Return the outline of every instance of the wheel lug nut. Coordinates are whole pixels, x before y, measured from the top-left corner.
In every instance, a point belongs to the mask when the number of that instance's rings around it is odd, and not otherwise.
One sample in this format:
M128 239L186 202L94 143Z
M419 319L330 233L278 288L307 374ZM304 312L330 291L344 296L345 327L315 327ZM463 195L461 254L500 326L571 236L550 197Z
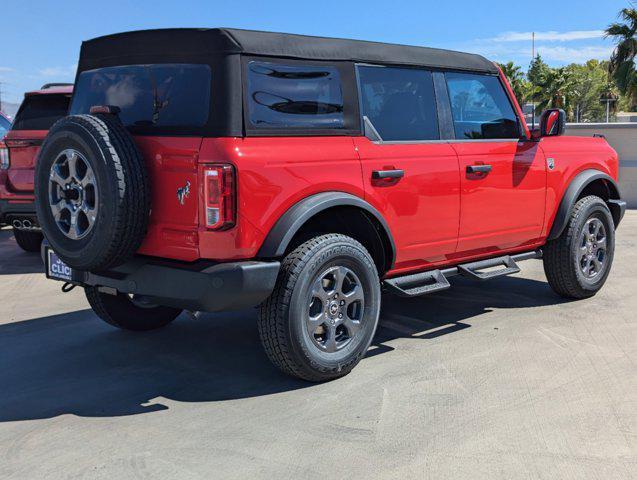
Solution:
M340 304L341 306L345 304L345 301L343 300L341 300Z
M343 314L341 313L339 313L338 317L341 318L343 318Z

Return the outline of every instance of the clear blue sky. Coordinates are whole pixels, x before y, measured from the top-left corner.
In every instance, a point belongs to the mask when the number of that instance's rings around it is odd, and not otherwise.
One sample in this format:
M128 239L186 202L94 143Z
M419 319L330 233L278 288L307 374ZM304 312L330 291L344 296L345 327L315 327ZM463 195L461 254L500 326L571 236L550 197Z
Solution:
M526 68L530 60L530 31L538 32L537 49L552 66L584 61L589 58L607 58L612 47L610 41L601 39L600 31L615 19L619 10L630 5L630 0L544 0L512 1L462 0L444 1L410 0L406 1L346 0L243 0L239 2L212 0L149 1L27 0L4 0L0 15L0 79L4 101L19 102L25 90L37 88L45 82L73 80L81 41L105 34L130 30L167 27L207 27L222 26L383 41L478 52L498 61L512 60Z

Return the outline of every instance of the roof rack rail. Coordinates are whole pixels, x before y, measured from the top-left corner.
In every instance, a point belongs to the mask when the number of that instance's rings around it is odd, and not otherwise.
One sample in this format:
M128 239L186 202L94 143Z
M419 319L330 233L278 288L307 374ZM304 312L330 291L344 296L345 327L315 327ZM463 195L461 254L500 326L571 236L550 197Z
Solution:
M73 83L45 83L41 88L41 90L43 90L56 87L73 86Z

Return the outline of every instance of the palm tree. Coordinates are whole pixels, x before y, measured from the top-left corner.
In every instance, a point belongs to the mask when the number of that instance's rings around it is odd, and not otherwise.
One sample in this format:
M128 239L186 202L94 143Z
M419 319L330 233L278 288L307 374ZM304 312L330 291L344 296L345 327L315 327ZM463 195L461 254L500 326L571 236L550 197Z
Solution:
M506 77L520 105L523 105L526 100L529 93L529 85L521 68L510 61L505 64L498 64Z
M617 43L616 47L611 57L609 69L615 80L621 92L632 99L633 103L637 103L637 74L635 68L635 59L637 55L637 9L633 8L625 8L620 11L619 17L624 23L617 22L610 25L605 32L605 37L612 37Z

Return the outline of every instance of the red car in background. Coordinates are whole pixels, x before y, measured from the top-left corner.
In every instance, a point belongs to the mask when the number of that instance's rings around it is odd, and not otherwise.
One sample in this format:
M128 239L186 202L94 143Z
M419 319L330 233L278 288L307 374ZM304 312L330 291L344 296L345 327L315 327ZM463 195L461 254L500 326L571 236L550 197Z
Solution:
M43 236L37 220L34 204L34 169L37 155L41 144L47 134L50 127L58 120L67 115L69 105L73 89L72 84L58 83L48 83L39 90L26 93L12 125L8 123L4 142L0 144L0 224L13 226L16 241L23 250L35 252L39 251ZM2 130L0 125L0 137L2 137Z
M6 171L5 167L8 168L8 151L4 142L4 138L11 127L11 122L7 116L0 111L0 185L4 185L6 181ZM3 219L3 211L0 203L0 227L4 226Z

